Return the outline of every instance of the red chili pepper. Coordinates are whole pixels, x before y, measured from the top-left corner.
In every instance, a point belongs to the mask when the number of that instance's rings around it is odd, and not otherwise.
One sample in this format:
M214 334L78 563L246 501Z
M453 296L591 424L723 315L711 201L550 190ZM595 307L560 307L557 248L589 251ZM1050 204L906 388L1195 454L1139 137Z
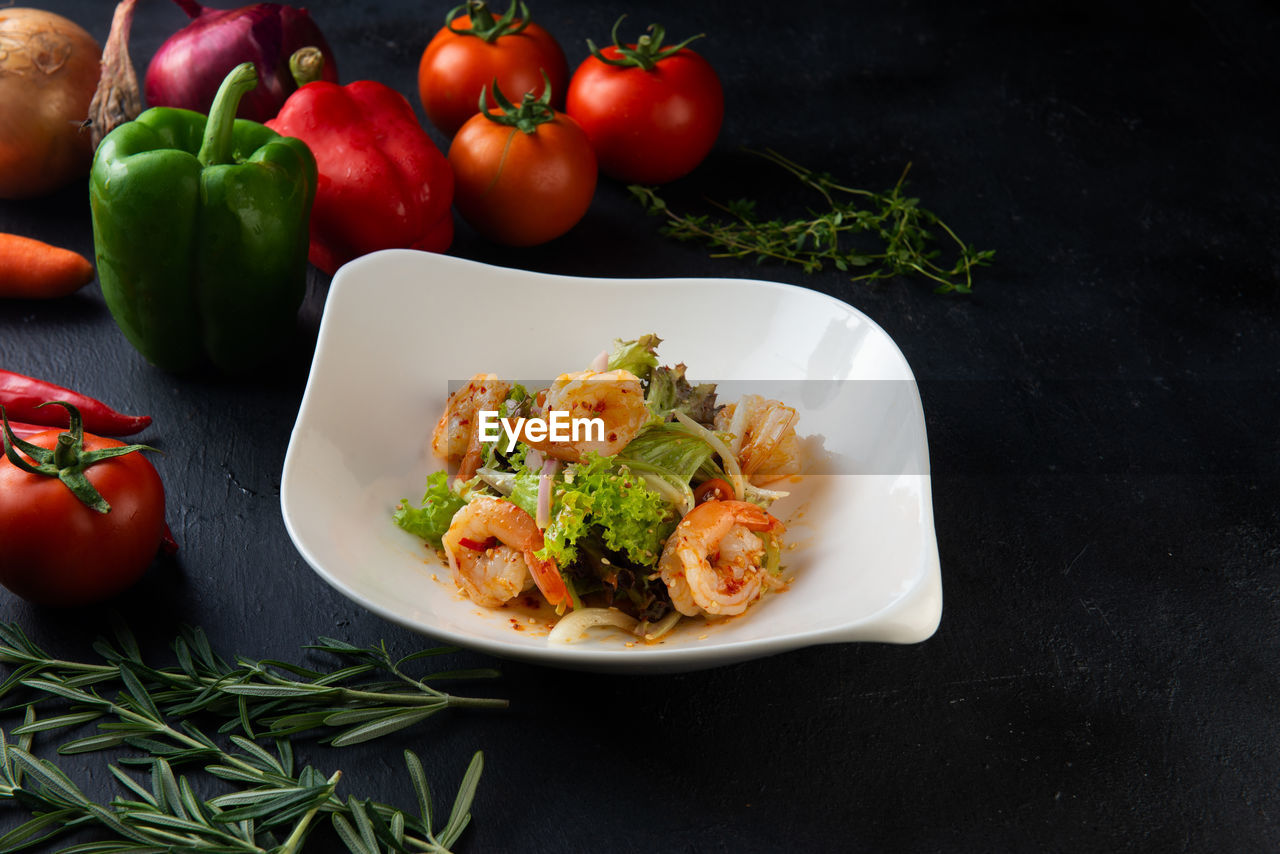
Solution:
M452 203L454 183L452 168L420 124L407 98L382 83L365 80L342 86L324 81L311 82L293 93L268 126L282 134L302 139L314 153L320 177L311 217L309 261L329 274L351 259L384 248L410 248L435 252L446 252L453 239Z
M0 369L0 405L6 406L7 416L34 424L42 424L49 428L64 428L70 426L66 408L55 406L39 408L40 404L58 400L72 404L81 412L84 429L91 433L110 436L132 435L146 428L152 421L151 416L134 416L121 414L100 401L51 383Z
M161 553L167 556L171 556L177 553L179 549L179 545L174 536L171 528L166 521L164 527L160 547Z
M39 425L13 421L9 421L9 426L13 433L20 439L28 439L36 434L58 428L53 428L48 425Z
M460 537L458 541L459 545L474 551L484 551L491 547L496 541L496 538L491 537L483 542L478 542L465 537Z

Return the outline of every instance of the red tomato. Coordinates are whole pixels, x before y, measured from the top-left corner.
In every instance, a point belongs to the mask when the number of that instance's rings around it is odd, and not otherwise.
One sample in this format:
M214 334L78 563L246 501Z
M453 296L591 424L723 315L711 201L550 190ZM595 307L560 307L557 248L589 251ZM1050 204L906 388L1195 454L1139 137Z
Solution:
M151 463L139 451L93 463L84 474L111 507L109 513L100 513L83 504L58 478L25 472L0 455L0 583L16 594L36 603L63 606L80 605L107 598L131 586L144 574L158 551L165 532L163 483ZM52 429L37 434L26 440L43 448L53 448L63 430ZM84 444L87 451L122 446L117 440L86 434Z
M695 503L700 504L708 500L731 500L735 498L733 487L723 479L714 478L704 482L694 490Z
M617 44L615 27L615 44L593 52L574 72L567 95L566 112L580 124L590 140L602 172L621 181L659 185L688 174L708 155L718 135L724 114L723 91L718 77L708 61L686 47L660 49L661 29L654 26L652 43L646 35L636 44ZM644 52L652 44L651 69L627 55Z
M564 234L584 216L592 200L597 182L597 162L584 132L572 119L547 107L545 118L527 131L478 114L465 123L454 138L447 157L455 173L455 206L464 219L490 240L510 246L534 246ZM502 110L491 110L489 116L502 117Z
M495 79L501 89L518 102L525 93L541 94L544 89L543 72L547 77L557 105L562 105L569 75L565 54L553 36L536 23L514 17L515 3L510 11L497 21L482 5L473 14L450 17L425 48L418 70L419 93L428 118L443 134L452 135L472 116L479 112L478 104L482 87L491 87Z

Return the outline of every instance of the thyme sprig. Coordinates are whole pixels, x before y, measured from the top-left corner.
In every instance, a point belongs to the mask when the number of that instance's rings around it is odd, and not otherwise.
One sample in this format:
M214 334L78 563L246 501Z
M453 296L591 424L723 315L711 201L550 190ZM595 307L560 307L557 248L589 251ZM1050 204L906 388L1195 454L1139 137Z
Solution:
M132 635L120 628L115 644L100 640L95 647L105 664L66 661L47 655L14 624L0 624L0 660L16 666L0 687L0 697L19 691L29 694L23 723L11 731L20 739L12 744L0 730L0 801L13 801L30 811L31 819L0 837L0 851L23 850L65 832L90 826L115 838L61 849L72 854L171 851L293 853L300 850L318 815L326 814L339 838L355 854L391 852L447 852L466 827L483 763L481 753L474 756L443 826L436 830L424 769L416 753L403 752L418 804L416 816L377 801L336 794L341 772L326 776L310 766L296 770L291 736L308 730L341 731L327 742L339 746L389 734L449 706L501 706L506 701L453 697L425 684L430 680L493 675L487 671L447 671L417 678L404 673L404 663L441 652L433 649L395 660L382 645L366 649L326 638L315 646L350 663L326 673L279 662L239 659L233 666L215 654L200 630L186 630L174 644L179 667L160 669L145 665ZM127 793L106 804L95 802L55 763L31 752L36 735L96 723L96 734L63 742L57 752L68 755L117 747L135 750L107 767ZM175 767L198 763L207 778L196 782L175 773ZM232 788L210 798L196 794L210 779ZM120 766L144 766L150 770L150 788ZM222 721L219 739L201 727L203 720ZM37 708L58 705L52 717L37 717ZM389 674L391 679L356 681L375 672ZM269 739L272 751L258 742Z
M728 218L674 212L652 186L631 185L628 189L650 213L666 217L663 233L677 240L702 242L721 251L712 253L716 258L755 258L758 262L775 261L799 265L807 274L819 271L828 263L843 272L859 271L852 280L872 280L917 274L936 282L935 293L972 293L974 268L990 264L995 250L979 250L963 241L935 214L919 206L919 199L904 194L909 163L893 187L883 193L850 187L836 181L831 175L810 170L771 149L748 152L784 169L823 198L825 210L810 210L807 217L792 219L765 219L757 213L755 200L743 199L723 203L708 200ZM942 253L934 246L935 228L954 244L955 260L949 264L938 260ZM857 236L873 237L878 245L871 247L854 244Z

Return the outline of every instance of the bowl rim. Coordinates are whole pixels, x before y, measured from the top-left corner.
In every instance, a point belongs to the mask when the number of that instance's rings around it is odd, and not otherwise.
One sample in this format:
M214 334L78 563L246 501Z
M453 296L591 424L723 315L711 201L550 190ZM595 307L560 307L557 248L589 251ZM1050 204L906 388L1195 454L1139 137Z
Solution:
M924 513L921 522L923 563L911 588L871 613L847 623L776 635L709 642L705 645L671 647L639 644L625 650L592 648L572 644L540 646L511 643L428 625L381 605L326 567L310 548L290 505L299 453L299 438L322 380L316 370L336 322L330 306L341 305L348 288L366 271L387 263L430 263L454 272L482 270L497 276L556 281L578 287L597 287L600 282L619 287L697 283L769 289L827 303L829 308L852 317L883 337L905 378L916 381L903 352L883 328L859 309L825 293L783 282L731 277L610 277L565 275L522 270L415 250L389 249L363 256L338 269L329 287L306 384L284 458L280 489L281 513L286 530L301 557L321 579L349 599L389 622L442 641L504 658L569 669L617 672L632 671L669 672L707 668L823 644L861 642L904 644L924 641L936 632L942 613L942 583L932 500L931 477L928 471L904 477L919 478ZM916 387L912 398L920 424L921 459L927 463L929 456L923 405Z

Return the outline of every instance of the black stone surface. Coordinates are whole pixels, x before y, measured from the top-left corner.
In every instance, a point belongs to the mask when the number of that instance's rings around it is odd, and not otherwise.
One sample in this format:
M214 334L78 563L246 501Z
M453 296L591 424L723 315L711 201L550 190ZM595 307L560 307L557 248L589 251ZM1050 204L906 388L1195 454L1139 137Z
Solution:
M638 25L658 19L674 34L709 33L696 46L722 73L728 114L718 147L704 167L668 189L674 200L791 193L739 151L768 146L862 187L887 188L911 161L911 190L970 242L999 251L971 298L938 297L917 280L855 285L843 275L709 259L702 248L668 242L618 185L603 181L590 214L570 235L534 250L497 249L461 225L451 253L504 266L588 276L736 276L793 282L831 294L865 311L897 341L919 378L929 430L945 607L938 634L917 646L826 646L702 673L639 677L573 674L459 652L459 665L501 665L504 678L479 690L511 698L509 712L442 714L400 741L337 752L300 746L301 759L344 772L348 792L411 805L400 746L420 751L438 797L448 800L473 750L484 749L487 765L462 851L1270 851L1280 846L1280 439L1280 323L1280 65L1275 4L1234 0L1216 4L1064 2L651 3L620 7L542 0L533 9L577 64L623 11ZM83 654L119 611L158 660L180 624L200 624L224 652L299 660L299 647L322 635L409 652L428 642L362 610L322 582L295 552L279 516L280 470L329 281L314 271L290 360L241 382L166 375L143 363L114 326L96 284L57 302L0 302L0 367L56 381L156 419L143 438L156 446L180 553L108 607L58 612L0 595L0 616L65 656ZM308 5L338 54L343 81L376 78L416 100L416 61L449 4L316 0ZM86 189L80 182L42 200L0 203L0 228L93 254ZM175 5L148 1L139 9L132 56L139 69L185 17ZM105 39L113 4L97 0L43 1ZM64 759L75 779L104 798L113 792L100 756ZM487 307L442 302L436 323L479 320ZM20 812L4 807L0 824L16 826ZM732 330L731 312L708 327ZM338 845L319 834L314 851Z

